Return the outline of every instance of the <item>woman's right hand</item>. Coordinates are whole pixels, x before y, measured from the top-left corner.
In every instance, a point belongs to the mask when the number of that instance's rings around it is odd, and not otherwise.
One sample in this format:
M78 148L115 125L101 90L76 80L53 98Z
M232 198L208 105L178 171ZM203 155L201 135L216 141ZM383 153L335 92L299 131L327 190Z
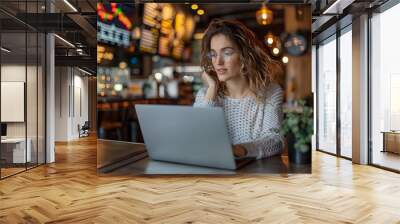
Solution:
M211 75L204 71L203 72L201 75L201 77L204 83L209 87L215 88L217 86L217 82L216 77L212 77Z
M206 72L204 70L201 76L201 77L203 81L208 87L205 97L205 99L212 101L214 101L217 95L218 89L218 84L217 77L211 77L213 76L209 74Z

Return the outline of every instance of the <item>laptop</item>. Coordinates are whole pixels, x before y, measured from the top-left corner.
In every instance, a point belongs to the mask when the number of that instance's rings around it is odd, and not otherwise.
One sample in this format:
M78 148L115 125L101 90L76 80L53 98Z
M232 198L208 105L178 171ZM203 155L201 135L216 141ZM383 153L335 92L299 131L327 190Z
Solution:
M197 108L190 106L150 105L135 105L137 115L149 158L153 160L217 168L235 170L249 163L254 159L248 158L240 159L236 159L232 151L232 145L228 133L223 110L221 107L205 108Z

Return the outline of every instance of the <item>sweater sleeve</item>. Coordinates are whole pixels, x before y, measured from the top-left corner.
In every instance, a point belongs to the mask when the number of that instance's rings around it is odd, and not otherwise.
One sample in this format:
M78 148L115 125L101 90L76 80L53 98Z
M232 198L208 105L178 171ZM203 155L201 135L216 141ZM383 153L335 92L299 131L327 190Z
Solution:
M268 91L264 111L262 131L260 137L250 142L245 142L240 144L247 149L247 157L255 157L256 159L260 159L283 153L282 152L283 148L284 140L283 136L275 131L276 129L280 130L281 124L283 117L282 109L283 95L283 91L277 84L272 86L270 90Z
M213 107L217 106L217 105L216 101L213 101L207 100L204 98L206 93L207 87L203 87L197 92L194 104L192 105L195 107Z

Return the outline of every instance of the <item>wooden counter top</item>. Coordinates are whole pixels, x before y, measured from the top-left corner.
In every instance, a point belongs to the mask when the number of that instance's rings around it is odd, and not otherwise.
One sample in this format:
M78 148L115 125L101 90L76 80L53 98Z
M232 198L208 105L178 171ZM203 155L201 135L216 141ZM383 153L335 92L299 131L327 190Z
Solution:
M247 174L279 174L302 173L311 173L311 164L305 165L289 164L287 156L276 156L260 160L256 160L245 166L235 171L196 166L157 161L152 160L147 157L144 144L99 139L97 146L97 166L99 175L115 175L130 176L145 175L149 174L154 175L171 175L175 174L184 175L207 175L211 174L218 175Z

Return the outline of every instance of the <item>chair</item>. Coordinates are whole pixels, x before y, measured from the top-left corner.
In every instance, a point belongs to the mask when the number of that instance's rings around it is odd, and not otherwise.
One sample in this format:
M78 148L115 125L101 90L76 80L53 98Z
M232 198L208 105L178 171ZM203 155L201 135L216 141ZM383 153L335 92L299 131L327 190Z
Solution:
M79 138L84 137L85 137L89 136L89 132L90 128L89 121L85 121L85 122L81 127L78 123L78 128Z

